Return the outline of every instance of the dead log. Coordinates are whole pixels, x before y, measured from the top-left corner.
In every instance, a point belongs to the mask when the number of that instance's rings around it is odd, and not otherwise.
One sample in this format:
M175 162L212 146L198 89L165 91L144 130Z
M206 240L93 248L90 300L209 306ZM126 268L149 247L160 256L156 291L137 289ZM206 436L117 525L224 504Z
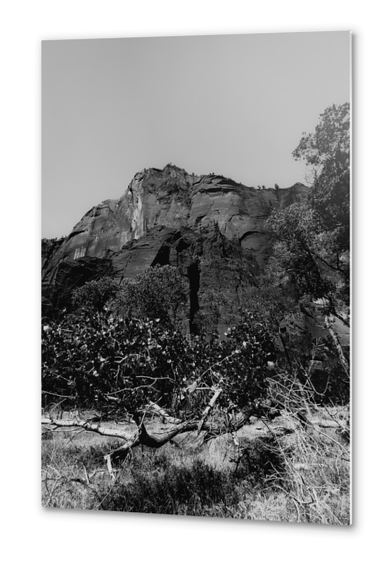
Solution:
M64 428L74 427L81 428L85 430L97 433L103 436L112 437L122 439L126 441L130 440L133 436L132 432L117 429L109 428L104 428L98 423L77 419L71 420L67 420L45 417L43 417L41 421L42 424L52 426L56 429L63 427Z
M146 410L156 414L166 422L175 424L177 423L181 423L181 419L175 418L169 415L165 410L155 403L151 402L147 405Z
M152 434L143 422L139 420L136 432L103 427L98 423L91 421L77 419L67 420L45 417L41 419L42 424L55 429L66 428L81 428L86 431L94 432L106 437L112 437L124 440L124 444L104 456L110 476L114 479L114 470L112 466L112 461L124 461L132 449L140 445L155 449L159 449L181 434L193 432L199 433L204 432L208 440L229 433L233 434L246 424L252 414L251 410L241 412L229 419L228 423L206 420L221 391L217 389L200 419L184 421L171 417L162 408L152 403L146 408L157 413L170 422L169 427L165 427L159 431L153 429Z
M338 355L341 364L348 378L350 378L350 372L349 365L346 359L344 354L338 337L331 325L329 317L325 315L325 325L331 337Z

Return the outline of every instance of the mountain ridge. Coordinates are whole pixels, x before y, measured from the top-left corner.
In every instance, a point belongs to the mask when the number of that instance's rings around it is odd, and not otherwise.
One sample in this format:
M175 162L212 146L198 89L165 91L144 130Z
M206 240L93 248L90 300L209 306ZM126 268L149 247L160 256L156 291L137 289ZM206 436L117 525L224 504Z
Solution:
M121 198L105 200L88 211L74 227L70 235L43 251L45 258L42 262L43 295L54 307L66 306L73 290L88 281L106 276L117 278L134 278L148 267L159 265L174 265L187 280L189 291L197 291L194 300L201 307L210 294L222 294L224 302L220 329L229 324L225 317L232 315L239 305L239 291L254 284L265 264L268 255L270 239L265 223L273 209L283 207L306 198L308 188L300 183L285 189L258 189L241 184L217 174L195 175L169 163L164 169L150 168L136 174ZM196 311L191 310L189 315L193 317Z
M201 175L189 174L181 168L168 164L164 169L150 168L137 173L120 199L107 199L93 207L84 215L65 239L60 249L61 259L77 259L81 257L106 257L109 252L119 251L129 241L139 239L155 226L164 226L169 228L198 227L217 224L221 233L229 239L238 239L242 246L253 251L259 263L263 265L260 247L266 239L265 222L273 208L286 206L305 197L309 188L300 183L284 189L258 189L240 184L221 175L211 174Z

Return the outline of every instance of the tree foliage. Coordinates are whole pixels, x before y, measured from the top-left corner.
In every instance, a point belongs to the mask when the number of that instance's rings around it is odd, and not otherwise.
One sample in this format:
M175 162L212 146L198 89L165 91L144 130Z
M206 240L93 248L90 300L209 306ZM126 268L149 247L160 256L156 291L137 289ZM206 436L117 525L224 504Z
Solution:
M188 300L188 284L176 268L167 265L147 269L143 274L139 275L133 280L124 280L121 284L116 296L113 308L122 317L134 316L140 318L157 319L163 323L173 326L177 324L182 325L188 316L187 304Z
M306 297L313 299L328 299L330 312L336 313L337 309L349 305L349 226L350 166L350 105L346 103L340 106L333 105L324 111L314 133L304 134L293 154L296 159L303 159L313 168L314 178L307 201L303 203L296 203L284 209L275 211L266 223L273 236L273 258L293 283L299 298Z
M314 169L316 176L320 175L329 169L338 171L339 173L349 166L350 150L350 103L345 103L339 106L333 105L328 107L320 116L320 121L316 127L314 133L308 133L304 132L297 148L292 152L295 159L304 159L308 165L311 165Z
M174 325L178 322L182 322L188 314L186 307L188 299L188 285L177 269L170 266L156 266L137 276L132 280L125 279L120 281L114 278L105 277L97 281L93 280L74 290L72 296L72 307L75 314L85 311L102 313L105 309L124 318L131 317L157 319L164 324Z
M335 233L338 249L343 252L349 250L350 194L350 103L345 103L338 106L334 105L327 108L320 116L320 122L316 127L314 133L304 133L298 146L292 154L296 160L302 159L313 169L313 182L310 197L312 206L321 216L327 229Z
M329 300L334 311L335 303L338 299L342 299L347 296L343 289L348 280L348 270L347 263L342 262L335 243L335 235L326 229L319 214L308 204L296 203L287 208L273 213L267 223L270 232L274 235L273 256L272 261L276 261L278 266L283 269L283 275L288 277L296 289L298 298L307 296L313 300L325 298Z
M116 296L119 289L119 282L115 279L105 277L99 280L93 280L74 290L72 296L72 304L75 309L80 308L86 308L92 311L102 312L105 306Z
M274 359L275 348L270 333L249 314L235 327L230 330L225 341L216 338L206 341L198 337L190 340L183 336L181 332L156 320L122 319L108 314L86 313L79 317L69 316L59 323L51 322L43 327L42 338L43 391L46 395L46 403L55 402L60 398L73 406L94 408L107 413L140 415L149 402L156 402L175 415L188 408L190 416L199 415L210 399L209 392L219 389L222 393L218 403L229 411L248 407L255 408L266 396L266 372L267 362Z

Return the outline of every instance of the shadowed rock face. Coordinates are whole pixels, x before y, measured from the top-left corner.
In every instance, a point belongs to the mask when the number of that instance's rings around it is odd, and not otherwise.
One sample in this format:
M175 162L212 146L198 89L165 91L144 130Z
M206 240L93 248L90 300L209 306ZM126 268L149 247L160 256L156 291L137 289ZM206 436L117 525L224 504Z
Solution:
M260 190L239 184L222 176L212 174L199 177L169 164L162 170L151 168L136 174L122 197L118 200L107 200L94 207L82 218L52 257L43 272L44 278L60 261L74 260L86 257L106 258L113 252L119 252L126 244L139 240L156 227L165 227L178 230L185 227L197 229L217 224L220 232L229 240L236 241L242 248L251 250L260 266L264 263L268 241L268 236L265 230L265 222L272 209L285 206L304 198L308 189L300 183L283 190L268 189Z
M158 264L178 267L182 275L187 278L191 302L190 319L210 295L222 294L224 302L220 323L221 329L228 324L227 317L231 317L238 304L240 291L253 284L265 260L268 249L268 237L264 223L273 209L286 206L307 196L307 188L300 183L283 190L267 189L261 190L245 186L219 175L197 176L169 164L162 170L153 168L137 173L120 200L106 200L86 213L64 241L44 250L45 259L42 264L43 295L58 305L68 299L72 290L88 281L107 275L118 278L133 278L147 268Z

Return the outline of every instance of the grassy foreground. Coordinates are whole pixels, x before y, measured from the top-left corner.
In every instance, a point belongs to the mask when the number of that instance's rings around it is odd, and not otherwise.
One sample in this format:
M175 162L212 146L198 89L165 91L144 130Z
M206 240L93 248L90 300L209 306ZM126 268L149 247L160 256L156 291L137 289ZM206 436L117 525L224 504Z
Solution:
M306 426L290 414L285 413L271 424L273 428L281 426L294 430L280 438L267 431L264 438L260 433L271 428L260 421L244 427L237 433L237 439L227 435L203 445L193 435L182 436L178 446L169 444L158 451L137 447L117 471L115 482L109 477L103 457L120 443L113 439L76 431L49 432L42 441L42 505L46 507L220 517L274 521L302 522L343 525L350 525L350 464L349 443L333 428L322 428L320 424ZM318 421L347 419L348 409L325 409L314 412Z

